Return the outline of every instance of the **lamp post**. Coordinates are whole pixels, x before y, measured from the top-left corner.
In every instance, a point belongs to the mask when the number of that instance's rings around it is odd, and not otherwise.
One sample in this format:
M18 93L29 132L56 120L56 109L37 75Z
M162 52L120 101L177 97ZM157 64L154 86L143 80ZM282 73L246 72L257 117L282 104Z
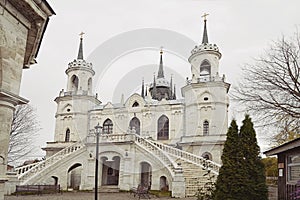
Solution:
M99 146L99 135L101 131L102 127L98 123L95 127L96 141L96 154L95 159L96 157L95 166L95 200L98 200L98 162Z

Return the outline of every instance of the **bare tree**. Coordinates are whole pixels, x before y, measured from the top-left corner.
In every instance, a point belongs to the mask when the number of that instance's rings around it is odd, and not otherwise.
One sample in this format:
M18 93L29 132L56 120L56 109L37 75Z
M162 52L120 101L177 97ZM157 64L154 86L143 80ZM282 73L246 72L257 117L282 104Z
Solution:
M34 109L29 105L27 104L23 104L25 105L17 105L13 115L13 119L11 128L9 148L8 151L8 163L16 162L17 161L24 158L25 156L29 154L34 150L35 146L33 145L33 141L37 133L40 129L39 124L36 118L36 114Z
M287 39L285 37L272 43L267 51L260 58L256 59L254 64L247 64L243 69L243 73L244 75L239 84L234 90L232 94L233 98L239 102L242 107L244 107L246 112L253 114L265 125L271 125L278 128L278 133L287 130L286 135L292 129L299 130L300 124L299 120L300 116L300 36L298 32L291 38Z

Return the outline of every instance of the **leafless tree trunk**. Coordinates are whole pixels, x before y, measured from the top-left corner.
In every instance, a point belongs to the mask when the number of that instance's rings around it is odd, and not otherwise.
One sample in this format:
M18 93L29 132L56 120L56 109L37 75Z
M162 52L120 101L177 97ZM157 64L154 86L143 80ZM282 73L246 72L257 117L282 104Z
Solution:
M240 106L244 107L247 113L254 114L263 125L271 125L279 128L279 132L286 130L296 129L299 130L300 124L299 120L300 116L300 59L300 36L298 31L293 38L287 39L285 37L273 43L263 56L255 60L255 63L246 65L243 69L244 76L242 78L238 86L234 89L232 94L233 98L239 102Z
M33 145L33 141L36 137L37 133L40 129L39 124L36 118L36 114L34 109L30 106L30 105L26 104L25 105L21 105L17 106L14 112L10 136L10 140L8 152L8 163L16 162L17 161L23 158L34 150L35 146Z

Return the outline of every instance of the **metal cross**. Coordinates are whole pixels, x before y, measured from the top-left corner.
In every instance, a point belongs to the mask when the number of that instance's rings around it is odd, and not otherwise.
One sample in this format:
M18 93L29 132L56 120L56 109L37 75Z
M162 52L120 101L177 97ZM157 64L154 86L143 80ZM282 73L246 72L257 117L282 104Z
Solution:
M81 39L82 39L84 34L86 33L82 32L79 34Z
M206 18L209 14L208 13L204 13L201 17L205 18L203 19L206 20Z

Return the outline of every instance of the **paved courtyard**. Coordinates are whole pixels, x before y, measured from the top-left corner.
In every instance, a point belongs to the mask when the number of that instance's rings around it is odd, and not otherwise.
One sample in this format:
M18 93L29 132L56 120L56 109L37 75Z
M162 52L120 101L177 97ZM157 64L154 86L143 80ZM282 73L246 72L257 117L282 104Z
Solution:
M94 193L86 192L74 192L70 193L66 193L51 195L45 195L39 196L35 195L21 196L7 196L3 199L6 200L93 200L94 198ZM138 197L133 197L135 196L128 194L130 193L99 193L98 200L129 200L138 199ZM162 197L158 198L154 196L151 196L151 199L160 199L162 200L173 199L175 198ZM182 198L182 200L194 200L197 198Z

